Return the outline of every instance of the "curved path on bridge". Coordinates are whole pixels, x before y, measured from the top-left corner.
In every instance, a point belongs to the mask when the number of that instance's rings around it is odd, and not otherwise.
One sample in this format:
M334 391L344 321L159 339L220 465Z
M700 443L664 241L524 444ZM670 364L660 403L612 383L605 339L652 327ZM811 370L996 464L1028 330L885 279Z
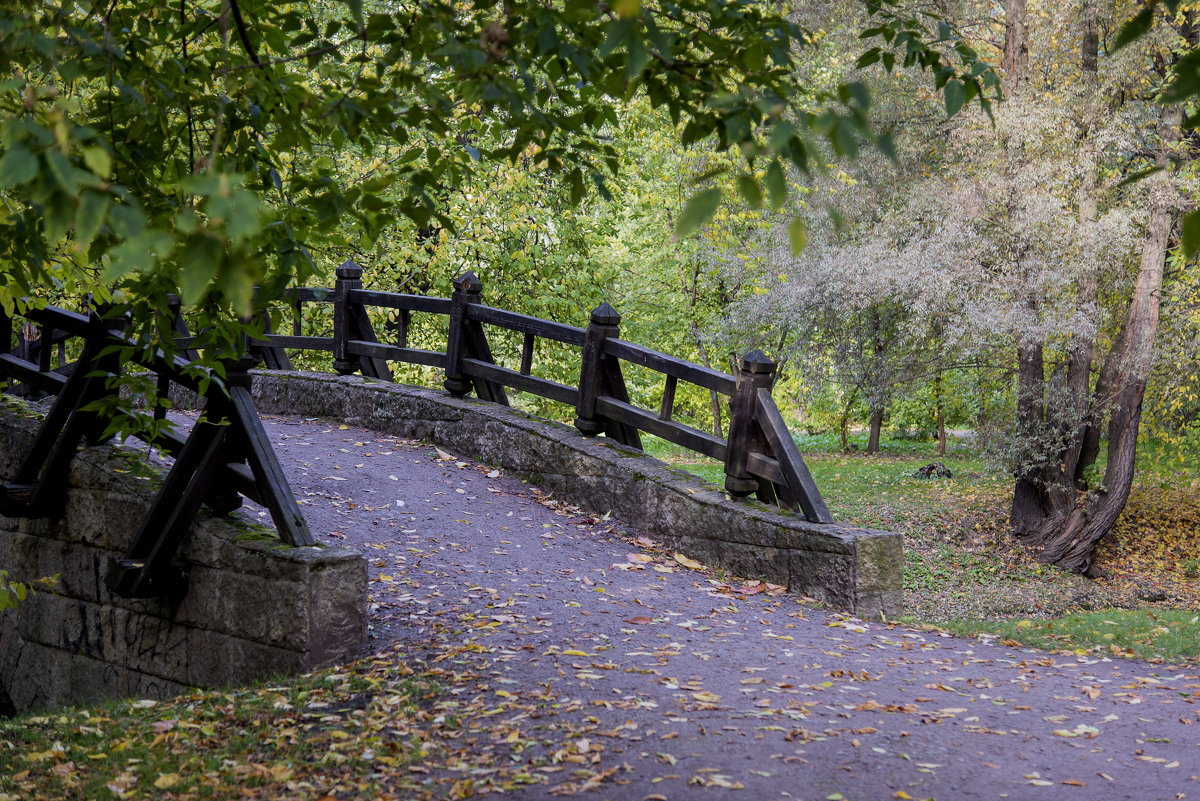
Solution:
M425 444L318 420L267 418L266 427L318 540L356 547L368 556L372 647L376 659L394 656L419 669L437 670L450 689L433 716L459 796L507 788L515 798L585 798L654 801L697 798L798 799L1200 799L1200 673L1194 665L1179 667L1035 651L917 631L883 621L859 621L758 584L718 575L639 535L636 521L587 517L515 478Z

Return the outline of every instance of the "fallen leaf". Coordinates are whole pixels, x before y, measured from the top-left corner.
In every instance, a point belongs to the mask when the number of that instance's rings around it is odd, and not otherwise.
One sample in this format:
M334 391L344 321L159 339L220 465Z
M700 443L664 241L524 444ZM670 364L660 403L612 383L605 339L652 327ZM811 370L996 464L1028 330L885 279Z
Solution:
M154 785L157 789L168 789L178 784L181 779L180 775L175 773L163 773L155 780Z

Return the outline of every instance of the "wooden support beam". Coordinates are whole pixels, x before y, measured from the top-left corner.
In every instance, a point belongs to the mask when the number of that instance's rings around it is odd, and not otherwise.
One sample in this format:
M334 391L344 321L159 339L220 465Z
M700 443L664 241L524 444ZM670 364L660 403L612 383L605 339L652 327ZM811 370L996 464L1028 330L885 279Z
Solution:
M742 360L732 401L725 472L725 487L734 496L745 497L759 489L759 481L747 468L747 459L754 450L755 438L754 421L757 390L771 387L776 366L774 361L757 349L746 353Z
M453 281L453 290L449 315L445 376L443 383L444 388L457 397L463 397L472 389L472 383L463 371L463 360L466 356L466 316L467 304L473 301L478 302L481 298L482 284L474 273L469 271Z
M806 517L810 522L831 523L833 519L782 417L771 396L769 389L758 388L755 399L755 416L777 460L787 486Z
M672 375L668 375L666 381L660 407L659 419L666 421L671 421L673 416L674 401L677 385L677 378Z
M526 377L531 375L535 339L535 335L531 332L525 332L523 336L521 363L519 372Z
M172 557L197 512L211 490L213 478L223 461L229 427L223 423L224 411L206 410L194 427L135 536L125 558L113 561L108 567L105 582L111 590L121 596L136 598L186 595L186 572Z

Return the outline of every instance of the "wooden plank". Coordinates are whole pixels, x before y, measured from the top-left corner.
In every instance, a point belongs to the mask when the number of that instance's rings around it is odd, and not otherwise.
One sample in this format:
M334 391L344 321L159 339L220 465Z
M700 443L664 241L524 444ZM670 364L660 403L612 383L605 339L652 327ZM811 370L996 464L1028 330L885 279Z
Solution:
M230 487L235 491L264 507L267 505L261 497L255 482L254 475L248 466L242 463L230 462L221 466L221 480L223 484ZM163 431L152 445L161 451L175 458L181 453L186 442L186 438L178 433Z
M523 337L522 352L520 368L520 373L527 376L531 375L532 363L535 340L535 335L530 332L526 332Z
M287 288L280 297L294 304L308 302L333 302L334 290L329 288L316 288L300 287L298 288Z
M451 300L444 298L360 289L351 289L348 294L351 303L415 312L421 312L449 315L451 307Z
M361 340L351 340L348 344L348 354L422 365L442 369L446 367L446 354L439 352L405 347Z
M784 422L781 414L774 403L769 390L760 387L757 393L755 416L774 452L789 488L808 520L819 523L832 523L833 519L803 460L801 455Z
M241 444L245 447L247 458L262 500L270 513L280 537L286 543L297 546L313 546L315 542L283 471L277 459L254 405L248 388L234 385L228 388L231 411Z
M490 363L470 358L463 358L464 374L521 391L529 392L536 395L573 406L578 403L578 389L546 379L528 375Z
M751 453L747 455L746 466L748 472L757 477L778 484L786 484L786 479L777 460L761 453Z
M666 381L660 407L659 418L665 421L671 421L673 416L673 408L677 385L678 380L676 376L668 375Z
M726 444L723 440L712 435L674 421L661 421L654 412L647 411L610 397L600 396L596 402L597 412L604 416L635 427L641 430L720 461L725 461Z
M581 347L583 346L586 332L581 328L476 303L470 303L467 307L467 319L489 324L499 327Z
M607 338L604 343L604 353L618 358L689 382L710 390L732 397L736 387L736 379L732 376L639 345L615 338Z
M463 373L462 361L466 354L466 306L469 299L479 299L482 288L482 284L472 272L468 271L453 281L454 290L451 297L451 309L449 315L446 354L445 377L442 386L456 397L464 397L471 389L473 385Z
M86 337L90 331L89 319L87 315L49 305L43 308L31 308L25 312L25 316L35 322L68 332L73 336Z
M67 378L55 372L41 372L36 365L7 353L0 353L0 373L21 381L49 394L57 395L66 383Z
M141 598L183 594L186 590L185 573L170 571L171 560L201 505L208 497L226 445L229 428L202 416L189 436L183 450L165 479L124 558L111 563L104 582L113 592L124 597Z
M333 338L310 336L299 336L271 334L264 337L265 342L274 347L301 350L333 351Z
M374 331L373 325L367 312L366 307L360 304L352 303L350 307L350 314L352 323L351 342L360 341L375 344L382 344ZM359 359L362 375L382 380L393 381L393 376L386 360L379 358L366 356ZM349 342L347 346L349 353Z
M463 356L464 364L466 359L473 359L495 365L495 359L490 348L482 323L477 321L467 320L464 325L464 335L466 350ZM510 405L503 385L476 376L471 379L477 395L482 399L497 403L504 406Z
M403 348L409 347L408 341L411 324L411 312L408 310L398 310L393 322L393 328L396 336L396 340L395 344Z
M254 340L266 346L261 346L261 354L266 368L270 369L291 371L295 368L285 350L279 346L271 346L269 338L264 342L260 340ZM268 338L273 332L270 310L266 310L262 315L264 334Z
M627 390L619 360L610 356L603 356L601 360L602 366L602 395L613 398L620 402L628 404L631 400ZM611 425L606 429L606 435L638 450L644 450L637 426L628 423L617 421L615 428Z

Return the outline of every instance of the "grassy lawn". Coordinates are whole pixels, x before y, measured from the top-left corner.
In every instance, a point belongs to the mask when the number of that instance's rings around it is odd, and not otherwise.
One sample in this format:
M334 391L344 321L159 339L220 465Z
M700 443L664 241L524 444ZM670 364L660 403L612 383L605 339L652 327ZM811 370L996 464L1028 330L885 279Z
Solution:
M440 730L430 700L440 695L438 677L416 674L394 659L366 659L350 665L231 691L200 691L164 701L119 700L79 709L0 720L0 800L52 798L76 799L176 798L180 799L382 797L416 799L453 796L428 782L421 762L443 748L431 735Z
M970 635L982 634L1043 648L1171 661L1200 659L1200 491L1175 461L1167 471L1164 460L1153 453L1144 461L1129 502L1113 533L1097 548L1097 561L1111 576L1097 582L1037 563L1034 554L1016 544L1006 530L1012 479L988 467L966 444L953 442L945 455L938 457L933 443L886 439L879 455L867 456L860 450L844 455L835 437L801 437L798 444L834 518L854 525L897 531L904 536L906 554L904 584L907 621ZM648 437L647 449L656 456L714 483L723 483L723 466ZM952 470L952 477L927 479L914 476L916 469L936 459Z

